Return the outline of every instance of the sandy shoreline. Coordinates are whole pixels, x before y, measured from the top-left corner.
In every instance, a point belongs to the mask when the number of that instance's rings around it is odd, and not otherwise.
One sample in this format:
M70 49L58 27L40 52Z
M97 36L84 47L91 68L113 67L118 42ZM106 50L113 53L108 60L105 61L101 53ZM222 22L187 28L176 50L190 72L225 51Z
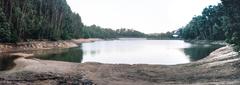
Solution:
M78 44L92 42L96 41L100 41L102 39L94 38L90 38L88 39L75 39L63 41L39 41L23 42L14 44L12 43L0 43L0 52L12 52L21 51L36 50L52 49L59 48L70 48L77 47L80 45Z
M240 59L238 53L233 51L233 49L230 45L219 49L213 52L207 57L199 61L191 63L186 64L174 65L156 65L138 64L134 65L120 64L112 64L90 63L76 63L64 62L56 61L42 60L31 58L26 58L30 55L25 55L25 57L21 57L14 60L14 62L16 65L13 69L6 71L0 72L0 84L45 84L49 85L68 84L87 84L92 85L90 84L105 85L162 85L171 84L169 85L176 84L191 84L195 85L204 84L222 84L226 85L227 84L236 85L240 84L239 79L240 81L240 69L239 65L240 63ZM64 80L66 82L60 82Z

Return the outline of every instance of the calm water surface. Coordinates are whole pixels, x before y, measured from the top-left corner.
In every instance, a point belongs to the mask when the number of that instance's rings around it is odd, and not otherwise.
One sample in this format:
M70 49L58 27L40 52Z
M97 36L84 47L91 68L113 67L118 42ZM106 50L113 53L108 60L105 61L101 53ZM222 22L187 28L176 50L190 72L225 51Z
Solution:
M57 53L44 53L44 50L42 54L42 55L37 56L37 58L51 60L65 61L74 62L98 62L102 63L119 64L159 64L170 65L188 63L194 61L196 61L205 57L211 52L218 48L222 47L219 45L204 44L204 45L193 44L187 43L181 40L136 40L132 39L130 40L121 40L103 41L99 41L91 43L85 43L81 45L81 46L77 48L65 49L54 50L54 51L58 51L60 50L61 53L55 52Z

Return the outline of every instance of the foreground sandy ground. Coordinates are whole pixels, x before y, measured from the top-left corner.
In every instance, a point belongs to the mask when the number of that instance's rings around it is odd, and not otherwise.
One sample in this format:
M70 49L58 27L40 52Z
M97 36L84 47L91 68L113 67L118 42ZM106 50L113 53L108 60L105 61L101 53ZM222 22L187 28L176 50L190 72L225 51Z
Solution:
M14 60L14 62L16 65L13 69L6 71L0 72L0 85L4 84L15 85L13 84L22 85L28 84L43 85L57 85L61 84L70 85L74 84L79 85L90 85L94 84L101 85L171 85L175 84L186 85L186 84L193 85L207 85L211 84L234 85L240 85L240 58L237 52L234 52L231 46L227 46L217 50L213 52L206 58L196 62L186 64L166 66L167 65L129 65L125 64L117 65L112 64L90 63L82 63L84 64L53 61L41 60L27 57L32 55L20 54L14 54L10 56L15 57L21 57Z

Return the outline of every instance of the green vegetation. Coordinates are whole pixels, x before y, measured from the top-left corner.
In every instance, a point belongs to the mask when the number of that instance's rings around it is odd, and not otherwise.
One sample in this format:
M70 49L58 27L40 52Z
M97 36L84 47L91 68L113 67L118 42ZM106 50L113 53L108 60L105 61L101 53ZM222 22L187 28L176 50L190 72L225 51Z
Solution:
M132 29L127 29L123 28L121 29L117 29L116 32L118 37L126 37L133 36L137 38L141 38L146 36L147 35L143 33Z
M176 34L175 31L163 33L146 34L142 33L142 32L131 29L121 28L122 29L113 30L110 28L103 28L99 26L93 25L89 26L84 26L83 31L83 37L86 38L99 38L106 39L123 38L140 38L157 39L165 40L174 39L179 39L175 37L172 36L175 34Z
M131 29L127 29L123 28L121 29L113 30L109 28L103 28L99 26L94 25L90 26L84 26L79 15L75 13L73 13L65 0L4 0L0 0L0 42L17 42L31 40L40 40L44 39L51 40L64 40L76 38L100 38L107 39L111 38L128 37L146 37L152 39L176 39L173 35L178 33L179 37L177 39L181 38L189 40L195 39L200 40L225 40L229 43L234 44L240 46L240 0L222 0L222 2L216 6L209 6L203 10L202 15L196 16L184 27L180 29L176 32L171 32L156 34L151 34L147 35L141 32Z
M149 39L153 39L164 40L168 40L179 39L178 36L175 37L172 35L176 34L174 31L173 32L159 33L148 34L147 37Z
M197 16L193 17L193 19L184 27L179 30L181 36L185 39L190 39L207 40L221 40L225 39L224 33L226 30L226 28L224 26L225 22L223 21L225 18L224 14L224 10L222 4L217 5L219 6L210 6L204 9L202 13L202 15Z
M101 28L100 26L92 25L90 26L84 26L83 33L84 31L84 38L99 38L106 39L109 38L107 39L112 38L117 38L117 36L115 31L109 28Z
M146 36L147 35L143 33L132 29L127 29L123 28L121 29L113 30L109 28L103 28L99 26L93 25L89 26L85 26L83 30L84 38L95 38L110 39L118 38L127 37L138 38L142 37L141 38Z
M145 34L138 31L127 29L120 29L115 31L111 29L105 29L95 25L89 26L84 26L81 20L81 17L77 14L72 12L66 1L67 0L0 0L0 42L18 42L30 40L41 40L45 39L50 40L64 40L76 38L106 38L129 37L143 37L146 35Z
M2 9L0 7L0 41L10 41L10 27L6 19L5 14L4 14Z
M110 39L124 37L134 37L132 38L147 37L153 39L171 39L172 37L171 33L164 33L155 35L149 34L151 35L147 35L141 32L132 29L120 28L122 29L113 30L109 28L103 28L99 26L94 25L88 26L84 26L81 20L81 17L77 14L72 12L66 1L67 0L11 0L0 0L0 42L18 42L30 40L64 40L76 38L97 38Z
M83 25L80 16L77 14L72 12L70 8L67 4L66 0L0 0L0 41L3 42L14 42L25 41L29 39L46 39L53 40L66 39L77 38L81 37Z
M215 6L210 6L204 9L201 15L193 17L193 19L184 27L178 30L180 34L180 36L184 39L188 39L207 40L225 40L229 43L234 44L238 47L240 46L240 4L239 6L240 2L239 0L220 0L223 2Z

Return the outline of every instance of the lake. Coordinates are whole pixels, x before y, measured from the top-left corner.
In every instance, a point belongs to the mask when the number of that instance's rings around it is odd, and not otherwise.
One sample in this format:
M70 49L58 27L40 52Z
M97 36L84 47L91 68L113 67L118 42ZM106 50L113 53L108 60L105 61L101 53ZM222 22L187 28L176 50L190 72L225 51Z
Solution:
M68 49L58 49L41 51L37 57L36 55L37 58L49 60L65 61L72 62L77 62L81 63L86 62L96 62L114 64L158 64L169 65L182 64L191 62L199 60L205 57L218 48L222 47L221 45L205 44L192 44L185 42L181 40L156 40L136 39L119 39L121 40L99 41L91 43L83 43L80 47Z

